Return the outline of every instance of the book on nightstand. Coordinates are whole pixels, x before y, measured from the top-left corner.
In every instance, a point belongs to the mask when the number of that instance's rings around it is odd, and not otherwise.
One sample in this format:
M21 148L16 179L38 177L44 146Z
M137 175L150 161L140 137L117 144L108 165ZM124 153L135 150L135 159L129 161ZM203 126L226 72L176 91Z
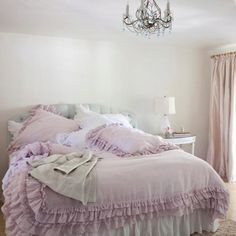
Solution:
M191 136L191 133L189 132L174 132L173 135L174 138L182 138Z

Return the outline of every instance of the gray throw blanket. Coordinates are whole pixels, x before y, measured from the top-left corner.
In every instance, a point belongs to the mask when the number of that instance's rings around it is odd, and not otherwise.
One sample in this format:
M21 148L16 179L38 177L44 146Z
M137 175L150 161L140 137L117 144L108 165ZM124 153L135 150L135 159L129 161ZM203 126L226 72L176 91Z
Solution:
M39 161L32 161L27 163L34 168L29 172L30 175L56 192L65 196L81 201L85 205L89 202L96 202L96 171L94 168L97 163L98 158L94 156L91 152L87 152L83 154L79 153L72 153L65 155L58 154L52 155L43 159Z

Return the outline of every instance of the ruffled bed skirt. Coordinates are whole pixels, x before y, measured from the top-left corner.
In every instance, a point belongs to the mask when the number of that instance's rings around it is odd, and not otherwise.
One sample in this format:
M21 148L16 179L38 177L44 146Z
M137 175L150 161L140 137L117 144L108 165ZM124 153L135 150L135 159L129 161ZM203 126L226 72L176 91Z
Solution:
M136 223L137 224L130 225L126 224L124 227L114 230L109 230L104 227L100 229L98 233L80 234L77 236L189 236L193 233L201 233L204 231L210 232L214 232L218 229L219 225L218 219L213 222L210 220L209 213L203 210L195 210L192 214L179 217L180 216L164 216L157 218L149 219L145 219ZM66 236L71 236L70 234Z
M209 216L209 213L204 210L200 209L201 210L195 210L192 214L188 215L180 216L164 216L156 218L150 219L144 219L139 221L135 224L125 224L124 227L116 229L109 229L104 225L100 228L99 232L95 233L76 234L60 235L63 236L189 236L194 233L201 233L204 231L210 232L214 232L218 229L219 225L218 219L212 222ZM39 235L33 235L36 236L52 236L50 233L49 234ZM12 235L11 232L6 232L7 236Z

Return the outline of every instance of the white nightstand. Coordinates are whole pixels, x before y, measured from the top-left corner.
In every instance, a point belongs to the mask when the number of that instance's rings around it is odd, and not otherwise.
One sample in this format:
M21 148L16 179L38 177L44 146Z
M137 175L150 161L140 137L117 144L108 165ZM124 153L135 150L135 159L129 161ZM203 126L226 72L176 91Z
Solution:
M177 138L165 138L163 137L164 140L168 142L172 143L181 147L183 145L187 144L191 144L192 146L192 154L194 155L195 144L196 140L196 136L192 135L194 136L190 135L192 136Z

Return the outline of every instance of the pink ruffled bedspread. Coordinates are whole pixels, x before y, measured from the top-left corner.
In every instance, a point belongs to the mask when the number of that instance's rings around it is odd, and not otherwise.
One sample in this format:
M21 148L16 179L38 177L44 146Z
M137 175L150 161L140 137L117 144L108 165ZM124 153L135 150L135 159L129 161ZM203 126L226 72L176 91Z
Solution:
M31 235L52 236L58 236L65 235L69 236L82 235L86 232L98 232L100 227L111 229L122 227L126 223L132 224L147 217L151 218L166 215L177 215L189 214L198 209L205 209L213 220L225 216L228 205L228 194L221 179L207 163L195 157L180 150L173 150L154 155L140 157L120 158L109 155L99 154L105 157L97 164L97 202L84 206L78 201L57 194L28 175L30 168L27 164L27 160L40 159L49 155L51 147L43 143L34 143L12 154L10 167L3 181L3 186L5 202L2 208L6 221L6 229L9 236L27 236Z
M164 142L162 138L149 134L137 129L129 128L119 124L106 124L92 130L88 133L86 138L86 142L89 148L96 151L104 151L109 152L121 157L136 156L148 155L153 154L157 154L166 151L177 149L180 149L175 145L171 143Z

